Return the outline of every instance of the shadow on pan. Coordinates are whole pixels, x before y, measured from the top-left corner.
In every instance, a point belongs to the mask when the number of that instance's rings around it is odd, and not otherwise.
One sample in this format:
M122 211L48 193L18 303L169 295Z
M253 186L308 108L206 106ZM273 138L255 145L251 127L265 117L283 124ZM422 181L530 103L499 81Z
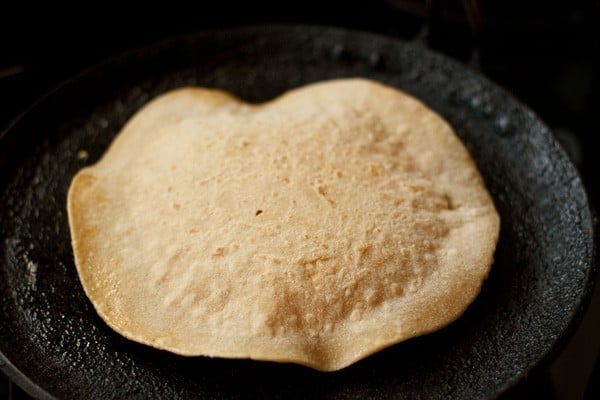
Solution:
M595 265L593 223L585 192L575 170L546 128L531 111L484 78L447 59L416 46L382 36L318 27L253 27L234 30L201 33L160 43L110 60L65 83L22 115L0 138L0 231L3 239L0 262L0 366L21 385L37 397L84 398L226 398L233 397L314 398L495 398L554 355L577 321L590 292ZM327 78L363 76L403 89L425 102L449 121L470 150L480 168L503 221L495 264L479 298L459 320L439 332L401 343L336 373L321 373L299 366L250 361L181 357L130 342L108 328L96 314L80 286L73 262L65 203L69 181L79 169L96 161L128 118L151 98L168 90L189 85L217 87L251 101L265 101L291 88Z

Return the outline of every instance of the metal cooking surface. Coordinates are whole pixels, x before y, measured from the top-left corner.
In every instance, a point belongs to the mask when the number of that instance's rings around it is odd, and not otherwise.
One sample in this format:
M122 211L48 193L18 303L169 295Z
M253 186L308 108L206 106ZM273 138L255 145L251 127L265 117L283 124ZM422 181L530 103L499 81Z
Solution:
M200 34L167 42L108 61L67 83L29 111L0 140L0 234L3 240L0 251L0 352L43 390L55 396L69 398L214 398L271 396L283 398L328 397L484 398L499 394L550 353L571 322L588 290L593 267L593 241L592 222L585 194L575 170L543 124L521 104L483 78L442 57L402 42L374 35L319 28L284 28L270 27ZM71 178L79 169L96 161L128 118L148 100L167 90L191 84L225 89L247 100L262 101L309 82L344 76L363 76L393 85L413 94L446 118L452 125L475 157L502 218L502 231L495 264L479 298L461 319L439 332L402 343L336 373L319 373L300 366L250 361L181 357L130 342L112 331L96 314L79 283L73 262L66 212L66 194Z

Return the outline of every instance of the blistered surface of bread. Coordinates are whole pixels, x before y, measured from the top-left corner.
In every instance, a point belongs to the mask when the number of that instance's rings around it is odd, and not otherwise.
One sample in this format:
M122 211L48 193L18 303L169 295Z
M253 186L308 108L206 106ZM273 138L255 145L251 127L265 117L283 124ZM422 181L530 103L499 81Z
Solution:
M337 370L394 343L438 329L459 317L478 294L491 265L499 230L499 218L473 160L447 123L423 104L395 89L357 78L319 83L294 90L268 103L253 106L222 92L191 87L170 92L150 102L130 120L98 163L79 172L72 181L67 202L76 266L85 291L102 319L127 338L179 354L294 362L322 370Z

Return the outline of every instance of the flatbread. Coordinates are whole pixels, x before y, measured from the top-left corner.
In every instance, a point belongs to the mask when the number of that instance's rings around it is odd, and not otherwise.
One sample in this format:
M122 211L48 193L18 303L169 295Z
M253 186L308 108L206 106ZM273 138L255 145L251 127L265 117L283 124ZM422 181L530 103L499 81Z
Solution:
M182 355L256 359L298 363L323 371L339 370L383 348L438 329L457 319L477 296L491 266L499 231L499 217L473 160L450 126L422 103L396 89L363 79L343 79L309 85L289 92L268 103L251 105L220 91L191 87L170 92L151 101L128 122L98 164L82 169L72 181L68 197L68 210L76 267L85 292L104 321L125 338Z

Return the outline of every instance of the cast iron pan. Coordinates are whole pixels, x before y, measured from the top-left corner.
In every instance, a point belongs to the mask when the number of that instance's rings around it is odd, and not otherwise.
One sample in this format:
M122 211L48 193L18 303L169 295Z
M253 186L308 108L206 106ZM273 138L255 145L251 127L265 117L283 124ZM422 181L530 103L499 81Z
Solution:
M314 27L268 27L204 33L173 40L115 58L66 83L27 111L3 134L0 144L1 191L0 214L2 242L0 264L0 347L2 368L30 393L39 397L82 398L211 398L249 397L300 398L492 398L498 396L556 353L561 338L570 331L591 289L594 264L593 223L585 191L572 164L544 126L529 109L482 77L445 58L415 46L381 36ZM265 101L295 86L330 78L355 76L369 77L403 89L421 99L449 121L475 157L502 217L502 231L494 266L479 298L458 321L439 332L399 344L337 373L320 373L300 366L242 360L186 358L133 343L112 331L96 314L80 286L74 266L65 206L66 193L72 176L83 166L96 162L128 118L152 97L179 86L198 85L224 89L252 101ZM80 150L88 151L89 158L77 157Z

